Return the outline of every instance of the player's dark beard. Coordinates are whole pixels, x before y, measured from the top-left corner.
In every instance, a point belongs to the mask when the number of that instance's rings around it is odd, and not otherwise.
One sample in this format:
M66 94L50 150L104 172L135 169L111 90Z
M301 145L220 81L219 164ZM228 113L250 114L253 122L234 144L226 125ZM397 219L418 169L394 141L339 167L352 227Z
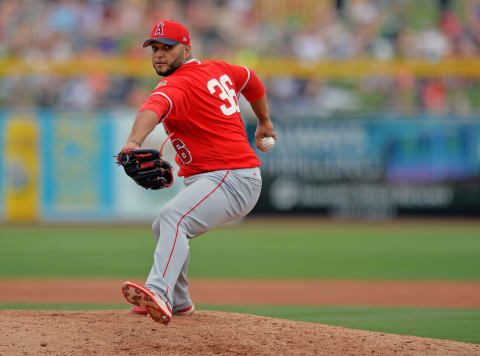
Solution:
M164 71L163 72L156 69L154 65L154 68L155 70L159 76L161 76L165 77L170 75L183 65L184 61L184 51L182 51L176 59L170 64L168 69Z

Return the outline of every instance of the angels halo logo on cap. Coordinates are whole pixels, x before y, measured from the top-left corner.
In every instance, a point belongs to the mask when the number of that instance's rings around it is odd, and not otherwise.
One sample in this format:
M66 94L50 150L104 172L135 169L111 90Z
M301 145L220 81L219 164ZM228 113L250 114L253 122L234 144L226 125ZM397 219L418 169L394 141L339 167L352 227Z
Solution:
M165 25L163 22L159 22L161 23L157 24L155 31L154 36L163 36L163 29Z
M188 29L183 25L179 23L174 21L170 21L162 20L153 27L150 38L146 40L143 44L144 48L150 46L156 42L162 43L168 45L176 45L180 43L186 45L190 44L190 39Z

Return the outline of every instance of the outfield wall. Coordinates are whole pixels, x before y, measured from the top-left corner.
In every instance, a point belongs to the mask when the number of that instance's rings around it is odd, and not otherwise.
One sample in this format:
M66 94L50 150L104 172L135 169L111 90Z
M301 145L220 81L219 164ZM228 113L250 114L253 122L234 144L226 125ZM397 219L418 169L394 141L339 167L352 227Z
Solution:
M480 121L439 121L423 119L391 120L384 118L366 120L295 118L295 120L280 120L275 124L279 139L274 149L268 153L260 153L264 186L260 201L253 213L259 214L270 213L304 213L343 217L385 218L400 215L442 214L461 216L480 216ZM4 154L0 158L0 220L7 222L72 222L81 221L104 222L119 220L127 222L151 221L165 203L182 188L182 180L177 177L172 188L159 191L147 191L134 184L115 163L114 156L121 147L129 133L134 116L133 112L100 111L92 113L66 113L41 110L27 113L0 111L0 141ZM167 136L160 125L145 143L146 147L159 148ZM173 163L174 149L168 143L164 150L165 157ZM252 142L256 125L248 124L247 131Z
M146 191L125 175L122 168L116 165L114 156L124 144L130 130L134 116L134 112L99 112L87 114L44 111L26 114L3 112L0 117L0 143L4 148L5 155L0 158L0 216L3 221L12 222L32 221L49 222L89 221L96 222L119 220L127 222L142 221L150 221L156 216L163 205L182 188L182 181L177 176L171 189L160 191ZM145 147L160 149L161 143L167 138L163 128L159 126L145 143ZM164 156L172 162L174 161L174 151L171 145L164 148Z
M276 124L276 131L280 138L274 150L266 154L260 153L264 183L261 199L255 212L296 213L319 213L332 216L349 218L353 217L386 218L400 215L407 216L430 215L480 216L480 122L471 120L434 120L426 118L395 120L384 118L361 120L356 119L318 120L298 118L294 121ZM254 126L249 133L254 135Z

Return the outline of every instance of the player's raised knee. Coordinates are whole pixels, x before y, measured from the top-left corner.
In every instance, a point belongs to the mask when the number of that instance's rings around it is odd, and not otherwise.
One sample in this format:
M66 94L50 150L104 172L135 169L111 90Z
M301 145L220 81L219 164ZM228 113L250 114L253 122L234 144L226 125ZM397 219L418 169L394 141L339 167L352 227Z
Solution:
M162 208L160 212L159 216L154 223L158 223L159 227L157 227L161 230L165 228L165 226L171 227L171 225L176 227L182 218L182 214L174 209L171 208L167 206L163 208Z

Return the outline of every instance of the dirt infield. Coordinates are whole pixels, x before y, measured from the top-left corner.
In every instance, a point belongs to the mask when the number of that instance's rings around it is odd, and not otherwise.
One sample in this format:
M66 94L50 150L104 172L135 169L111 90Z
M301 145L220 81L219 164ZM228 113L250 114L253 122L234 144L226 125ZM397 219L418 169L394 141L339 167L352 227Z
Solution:
M350 305L385 306L453 307L480 308L480 282L388 281L342 281L316 280L312 281L286 280L211 280L193 279L190 283L190 289L193 300L196 304L251 305ZM45 280L7 279L0 279L3 291L0 295L0 302L21 303L77 303L116 304L125 302L120 290L123 280L81 279L60 280L56 279Z
M175 317L167 327L153 322L150 318L131 315L124 311L23 311L3 310L0 314L0 355L153 355L348 355L480 355L480 345L441 340L364 331L332 326L223 312L200 311L189 317Z
M192 317L175 317L168 327L155 323L148 317L131 315L126 310L82 311L0 310L0 356L53 354L58 355L309 355L480 355L480 345L416 337L389 334L233 313L206 311L196 311ZM216 280L194 280L189 284L192 296L196 304L282 305L364 305L401 306L480 307L480 283L452 282L328 281ZM1 279L2 289L0 302L15 303L59 303L126 304L121 292L122 280L84 280L80 279L66 280L51 279L45 280L25 280Z

